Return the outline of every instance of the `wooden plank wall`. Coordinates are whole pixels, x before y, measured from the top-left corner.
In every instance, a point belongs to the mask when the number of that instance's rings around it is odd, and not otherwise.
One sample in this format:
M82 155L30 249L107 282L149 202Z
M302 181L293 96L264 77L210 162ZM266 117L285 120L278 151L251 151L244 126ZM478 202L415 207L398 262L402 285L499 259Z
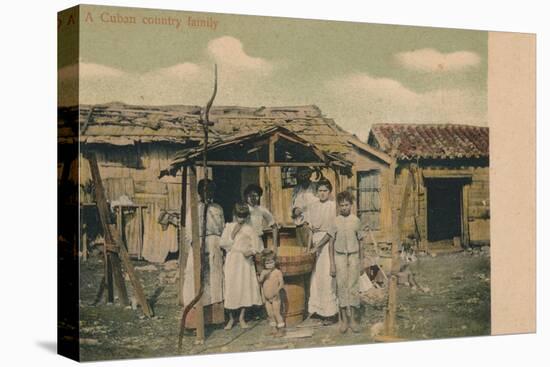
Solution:
M489 223L490 221L489 180L489 167L470 167L469 170L472 175L472 180L467 191L468 193L468 213L469 237L471 242L480 244L489 243L490 239ZM419 171L415 178L418 183L417 187L413 189L412 198L412 202L407 211L402 239L415 233L414 215L416 211L421 238L426 240L427 232L427 197L426 188L423 183L422 173ZM402 193L405 182L405 177L399 169L395 183L390 189L392 197L398 197ZM447 172L459 172L456 170L448 169Z
M354 149L351 159L354 163L353 170L353 176L349 178L344 178L343 188L351 187L356 197L357 193L357 178L358 172L376 170L380 171L380 230L372 230L375 240L379 243L387 243L391 242L392 234L392 216L391 203L392 189L394 185L392 172L389 165L380 161L357 149ZM354 204L354 213L357 214L357 209Z
M180 177L167 177L159 179L160 170L168 166L173 156L180 149L175 146L159 144L144 144L138 147L126 147L122 149L111 147L96 150L101 174L106 188L108 200L116 200L122 195L128 196L134 203L148 206L143 211L143 251L142 256L147 260L153 262L163 262L170 251L174 252L178 250L176 228L170 225L165 232L157 221L162 209L180 211L181 195ZM138 252L138 222L139 215L135 212L125 215L125 230L126 242L130 255L137 256ZM81 162L81 185L90 179L89 168L83 159Z
M469 192L469 200L468 215L470 234L470 239L471 243L478 243L482 244L490 242L490 204L489 181L489 167L482 167L480 168L475 168L472 178L472 183Z

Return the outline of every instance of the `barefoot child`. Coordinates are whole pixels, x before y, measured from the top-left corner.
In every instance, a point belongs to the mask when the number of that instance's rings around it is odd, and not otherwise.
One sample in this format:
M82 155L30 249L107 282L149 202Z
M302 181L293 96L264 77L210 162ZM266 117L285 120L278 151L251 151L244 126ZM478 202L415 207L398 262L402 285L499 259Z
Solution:
M314 268L312 272L310 286L310 293L308 303L308 313L311 315L316 314L324 319L323 323L328 324L330 318L337 314L338 310L336 292L336 281L330 274L330 265L329 244L331 237L328 233L336 218L336 209L335 202L329 198L332 191L332 184L325 178L321 178L317 184L317 194L319 201L310 205L310 225L312 232L312 247L310 252L315 253L317 257Z
M339 210L339 214L336 218L329 234L332 236L330 256L331 275L336 277L337 289L337 294L340 310L340 325L339 329L341 333L345 333L349 327L354 332L359 332L359 326L356 318L360 304L359 291L359 276L363 271L361 267L363 255L360 241L363 237L360 220L356 216L351 213L351 209L353 201L353 197L350 192L346 191L337 194L337 203Z
M270 320L270 325L273 328L282 329L285 325L283 318L281 315L281 307L280 292L284 285L283 274L276 266L274 253L270 250L264 250L263 259L264 271L263 269L259 276L259 281L262 286L262 290L265 300L265 307Z
M256 232L249 223L250 216L250 212L247 204L241 203L236 203L234 211L236 221L226 225L220 241L220 246L227 251L227 255L224 268L224 306L229 312L229 321L224 329L231 329L234 323L234 312L240 309L239 318L240 327L244 329L249 327L245 320L245 309L255 305L263 305L254 263L254 257L259 247L258 243L259 238Z

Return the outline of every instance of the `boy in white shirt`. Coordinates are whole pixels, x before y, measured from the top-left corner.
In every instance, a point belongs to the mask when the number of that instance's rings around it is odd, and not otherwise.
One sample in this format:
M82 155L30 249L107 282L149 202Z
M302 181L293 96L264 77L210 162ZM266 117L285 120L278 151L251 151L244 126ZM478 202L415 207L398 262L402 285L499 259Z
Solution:
M340 309L340 332L345 333L349 327L354 332L359 332L359 325L356 319L360 304L359 291L359 280L360 274L365 271L361 267L363 256L362 248L360 241L364 235L361 229L361 223L358 217L351 213L353 197L349 191L339 192L336 199L339 210L339 214L336 218L329 234L332 238L330 256L330 268L331 276L336 277L337 292L337 296Z

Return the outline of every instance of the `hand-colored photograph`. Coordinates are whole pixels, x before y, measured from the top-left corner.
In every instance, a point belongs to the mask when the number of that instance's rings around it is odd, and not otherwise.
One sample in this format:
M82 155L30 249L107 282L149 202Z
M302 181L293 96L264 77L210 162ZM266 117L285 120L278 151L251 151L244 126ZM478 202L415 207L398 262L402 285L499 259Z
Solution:
M83 5L58 13L58 179L60 216L58 239L60 293L74 294L74 304L59 297L59 353L84 361L289 349L491 335L491 267L488 99L488 32L482 31Z

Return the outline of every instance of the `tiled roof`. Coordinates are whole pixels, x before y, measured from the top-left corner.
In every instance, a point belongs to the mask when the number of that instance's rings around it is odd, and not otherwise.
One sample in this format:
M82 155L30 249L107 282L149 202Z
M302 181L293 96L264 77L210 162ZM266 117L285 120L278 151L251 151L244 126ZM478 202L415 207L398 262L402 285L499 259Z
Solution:
M489 128L485 127L451 124L374 124L369 135L368 144L399 159L406 160L421 158L428 159L449 159L489 157Z

